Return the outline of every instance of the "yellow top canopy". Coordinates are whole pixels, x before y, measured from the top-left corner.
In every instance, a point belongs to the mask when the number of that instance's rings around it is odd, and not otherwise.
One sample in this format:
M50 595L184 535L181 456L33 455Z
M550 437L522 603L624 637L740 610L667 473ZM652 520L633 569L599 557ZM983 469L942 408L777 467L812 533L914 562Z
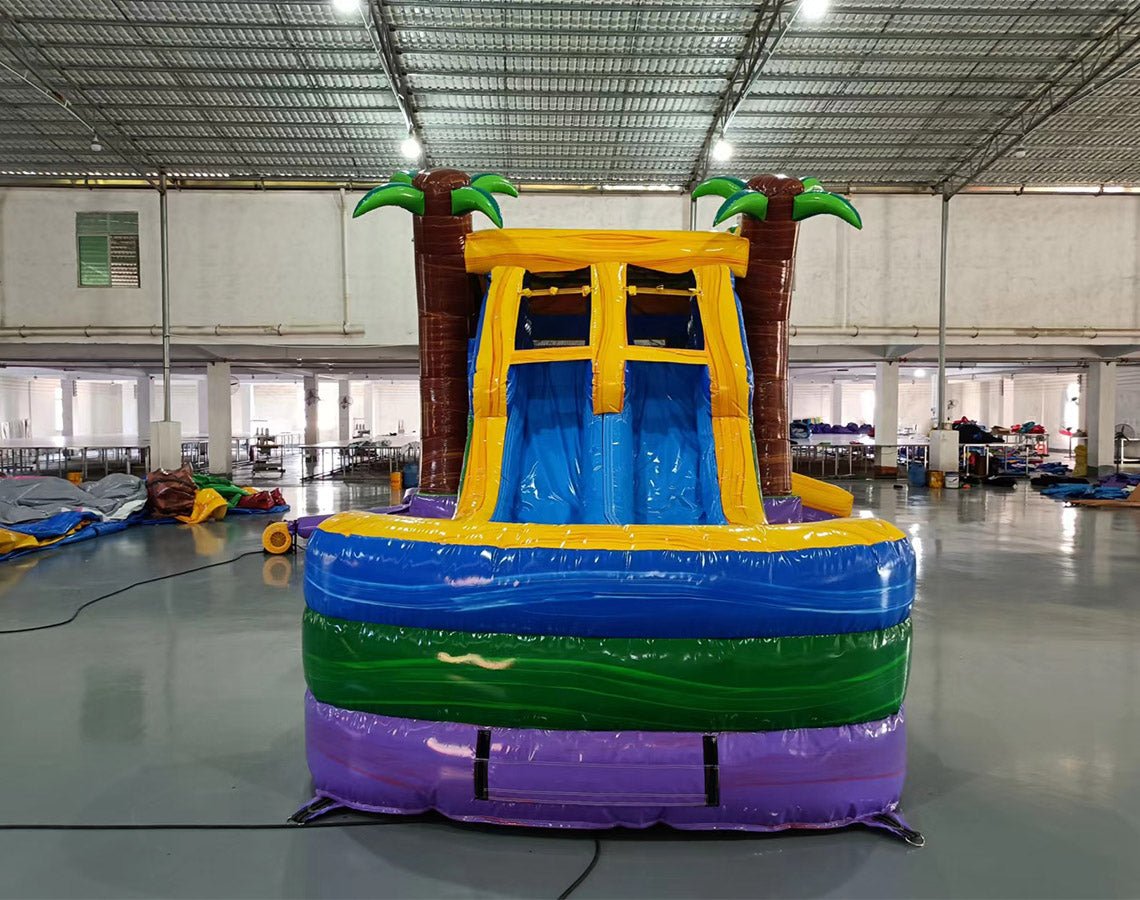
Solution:
M492 229L473 233L467 239L465 257L467 271L474 273L486 273L498 266L518 267L533 272L549 272L573 270L600 263L624 263L671 273L685 272L703 266L726 265L736 276L745 276L747 269L749 244L745 239L721 232L531 229Z

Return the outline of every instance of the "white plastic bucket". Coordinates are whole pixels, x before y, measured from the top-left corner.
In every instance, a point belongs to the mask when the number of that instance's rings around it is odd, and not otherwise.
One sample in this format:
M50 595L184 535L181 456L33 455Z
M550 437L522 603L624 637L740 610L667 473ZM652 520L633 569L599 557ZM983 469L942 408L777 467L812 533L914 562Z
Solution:
M944 486L948 489L960 489L960 475L956 472L946 472L944 478Z

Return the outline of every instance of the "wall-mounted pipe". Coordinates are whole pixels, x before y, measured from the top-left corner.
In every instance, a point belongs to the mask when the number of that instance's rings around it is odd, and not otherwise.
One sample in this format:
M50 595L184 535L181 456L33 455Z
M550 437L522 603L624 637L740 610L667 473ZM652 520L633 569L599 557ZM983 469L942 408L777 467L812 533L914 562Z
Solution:
M986 337L1049 338L1076 338L1088 340L1103 338L1134 340L1140 341L1140 328L1095 328L990 326L948 326L945 333L949 336L972 338ZM838 326L791 325L791 337L903 337L914 338L927 337L938 338L939 328L935 326L870 326L860 325Z
M255 325L218 325L201 326L171 326L169 330L171 335L186 337L203 336L358 336L366 333L362 326L347 324L327 324L297 325L277 324ZM162 336L163 329L161 325L138 326L88 326L28 326L0 327L0 339L9 338L70 337Z
M350 321L349 261L349 213L345 188L341 187L339 191L339 207L341 250L342 308L342 323L347 328Z

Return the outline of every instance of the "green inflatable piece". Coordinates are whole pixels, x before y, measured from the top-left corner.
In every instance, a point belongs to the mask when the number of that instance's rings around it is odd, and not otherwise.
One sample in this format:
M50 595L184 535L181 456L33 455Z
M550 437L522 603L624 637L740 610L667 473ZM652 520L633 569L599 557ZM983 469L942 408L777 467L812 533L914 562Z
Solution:
M744 189L726 199L719 209L714 220L714 226L737 214L743 214L751 216L759 220L765 220L769 201L767 196L759 192L748 189Z
M192 478L196 488L200 490L210 488L218 492L232 509L242 497L246 496L246 492L240 487L234 484L230 479L220 476L201 474L193 474Z
M709 195L719 196L726 199L748 188L744 180L729 176L719 176L705 180L692 191L692 198L697 199Z
M857 229L862 229L861 216L850 202L841 196L824 191L809 191L796 196L793 201L793 220L797 222L816 215L824 214L837 216Z
M460 187L451 191L451 213L457 216L476 211L482 212L499 228L504 227L500 207L490 192L476 187Z
M424 215L425 199L423 191L407 183L389 183L373 189L366 193L357 204L353 213L354 218L384 206L399 206L416 215Z
M431 630L352 622L305 611L303 623L303 655L306 680L315 699L341 708L400 717L506 727L579 730L748 731L820 727L875 720L897 712L905 692L911 630L909 620L887 630L822 636L745 639L641 639L525 636Z
M490 193L501 193L517 198L519 194L518 190L510 181L500 174L492 173L482 173L471 176L471 187Z

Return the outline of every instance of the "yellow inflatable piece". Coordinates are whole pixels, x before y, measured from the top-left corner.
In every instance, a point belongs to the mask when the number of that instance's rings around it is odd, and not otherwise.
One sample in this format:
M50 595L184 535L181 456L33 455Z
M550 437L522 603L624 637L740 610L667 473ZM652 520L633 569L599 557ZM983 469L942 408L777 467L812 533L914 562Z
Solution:
M209 519L221 520L225 516L228 506L226 500L215 490L211 488L205 488L198 491L196 495L193 512L188 516L175 516L178 520L187 524L198 524Z
M791 481L792 493L800 497L804 506L819 510L840 517L847 517L852 514L854 498L852 493L840 487L803 475L792 473Z

